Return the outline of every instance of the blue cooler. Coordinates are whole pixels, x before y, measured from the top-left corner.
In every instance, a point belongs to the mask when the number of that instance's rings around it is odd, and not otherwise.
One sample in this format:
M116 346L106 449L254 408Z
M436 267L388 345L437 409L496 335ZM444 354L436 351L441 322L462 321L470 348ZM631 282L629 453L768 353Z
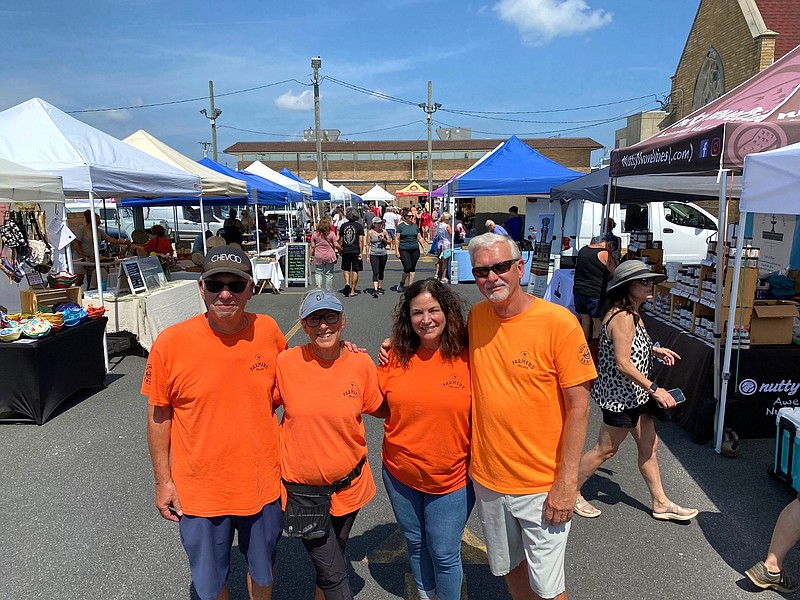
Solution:
M773 469L775 476L786 482L796 491L800 492L800 408L780 408L776 418L777 428Z

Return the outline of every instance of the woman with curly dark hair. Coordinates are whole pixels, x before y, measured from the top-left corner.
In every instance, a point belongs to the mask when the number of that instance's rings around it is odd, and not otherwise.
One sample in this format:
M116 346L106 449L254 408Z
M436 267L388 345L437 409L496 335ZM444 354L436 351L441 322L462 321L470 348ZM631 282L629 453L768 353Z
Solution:
M461 298L447 286L433 279L414 282L405 290L395 311L388 364L379 367L379 382L389 413L384 425L385 434L382 451L384 483L399 526L406 539L410 561L420 598L459 599L462 582L461 539L466 521L474 504L474 492L467 473L471 432L470 423L471 398L467 332Z

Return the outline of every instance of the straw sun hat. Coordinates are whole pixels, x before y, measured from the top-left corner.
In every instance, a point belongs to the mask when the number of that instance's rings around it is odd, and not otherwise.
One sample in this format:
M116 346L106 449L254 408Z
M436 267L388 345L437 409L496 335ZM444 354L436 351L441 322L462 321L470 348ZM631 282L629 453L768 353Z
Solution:
M666 275L650 271L647 266L641 260L626 260L617 267L612 278L607 287L607 292L620 286L639 279L652 279L654 284L666 280Z

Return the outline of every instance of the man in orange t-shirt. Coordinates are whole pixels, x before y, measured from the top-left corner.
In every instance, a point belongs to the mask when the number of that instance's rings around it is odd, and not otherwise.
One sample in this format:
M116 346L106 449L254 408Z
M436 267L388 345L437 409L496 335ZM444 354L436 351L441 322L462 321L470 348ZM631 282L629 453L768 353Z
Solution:
M494 575L504 575L512 598L544 598L567 599L564 575L564 558L570 518L578 495L578 467L584 446L589 412L589 383L597 375L579 323L568 310L523 292L520 282L525 269L517 245L507 236L489 233L473 238L468 246L477 286L487 300L472 307L468 322L473 403L470 475L474 483L478 510L485 535L490 566Z
M155 505L164 519L178 522L182 541L188 556L194 585L201 599L227 598L230 552L235 531L248 564L248 587L251 599L270 599L277 544L282 529L278 429L272 403L278 354L287 348L287 342L272 317L244 312L247 301L253 296L253 284L250 259L239 247L227 245L212 249L205 258L199 288L208 312L168 328L159 335L151 349L141 390L149 399L147 437L155 478Z

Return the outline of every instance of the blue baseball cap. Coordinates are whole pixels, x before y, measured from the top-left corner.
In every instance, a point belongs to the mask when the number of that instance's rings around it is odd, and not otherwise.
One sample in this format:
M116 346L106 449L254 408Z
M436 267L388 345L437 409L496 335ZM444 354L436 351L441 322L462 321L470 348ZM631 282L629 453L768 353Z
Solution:
M304 319L313 313L320 310L331 310L336 312L343 313L344 311L342 303L336 295L328 291L315 290L306 295L301 304L299 312L299 318Z

